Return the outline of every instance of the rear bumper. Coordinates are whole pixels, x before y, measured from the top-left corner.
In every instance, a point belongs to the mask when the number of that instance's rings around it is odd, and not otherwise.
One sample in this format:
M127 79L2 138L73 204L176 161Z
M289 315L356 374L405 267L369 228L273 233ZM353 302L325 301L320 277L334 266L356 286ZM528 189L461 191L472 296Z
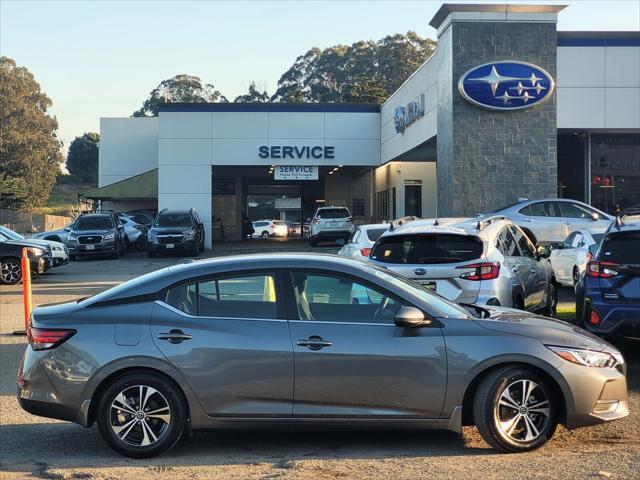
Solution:
M311 238L319 240L324 239L332 239L347 238L353 233L349 230L322 230L311 235Z
M604 335L622 335L636 337L640 338L640 303L613 304L604 301L599 297L587 296L583 304L583 318L585 328L592 333ZM592 310L598 313L602 320L596 325L590 324L590 313Z

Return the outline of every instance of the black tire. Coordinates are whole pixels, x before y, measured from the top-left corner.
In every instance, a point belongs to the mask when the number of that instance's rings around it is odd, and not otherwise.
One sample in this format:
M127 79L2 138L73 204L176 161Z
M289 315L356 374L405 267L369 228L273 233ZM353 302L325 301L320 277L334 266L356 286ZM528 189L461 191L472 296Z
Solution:
M115 259L119 259L120 255L120 246L118 245L116 245L114 253L111 256L111 258Z
M317 239L310 238L309 240L309 244L311 247L315 247L319 244L318 243Z
M192 252L192 256L197 257L199 256L200 250L200 245L198 241L196 241L196 244Z
M269 231L264 231L261 233L261 237L264 239L266 239L270 237L269 233L267 232Z
M156 256L156 252L151 250L148 250L147 253L148 253L148 257L151 258L155 258Z
M525 310L524 301L522 297L520 296L518 296L514 299L512 308L522 310L524 311Z
M148 458L161 454L175 445L180 438L185 428L187 415L185 403L181 394L173 384L161 376L142 372L134 372L115 379L106 389L101 396L97 412L97 420L100 432L103 438L112 449L121 454L133 458ZM169 422L155 418L147 419L145 415L139 421L135 415L141 413L140 400L136 401L135 391L138 386L143 386L142 395L148 401L146 410L157 411L167 404L169 411ZM131 392L132 394L133 404L126 404L134 414L129 413L126 409L116 409L111 406L121 392ZM129 431L123 428L120 432L121 436L117 435L114 428L122 427L128 425L132 425ZM147 445L143 445L145 438L149 440L153 438L152 433L158 438ZM159 393L149 393L149 389L143 387L151 387ZM159 414L167 412L164 408Z
M572 275L574 290L579 280L579 276L580 276L579 270L577 266L574 266L572 273Z
M543 311L543 315L549 317L555 318L557 315L558 291L558 287L554 279L551 279L547 296L547 304Z
M525 367L505 367L488 374L479 386L474 398L473 411L474 419L479 432L485 441L494 448L507 453L529 451L540 447L552 437L557 426L560 401L552 384L533 370ZM529 398L522 410L522 395L524 381L529 382ZM517 408L509 408L505 403L509 403L509 398ZM534 412L527 410L537 405L540 407ZM505 391L509 391L509 397L504 396ZM526 419L522 412L526 412Z
M21 259L14 257L9 257L4 259L0 263L0 280L2 284L9 285L14 285L18 284L22 282L22 270Z
M74 254L69 254L69 260L71 261L75 261L77 260L77 256Z
M122 244L122 250L121 255L123 256L127 254L130 248L130 246L128 238L125 238L125 240Z

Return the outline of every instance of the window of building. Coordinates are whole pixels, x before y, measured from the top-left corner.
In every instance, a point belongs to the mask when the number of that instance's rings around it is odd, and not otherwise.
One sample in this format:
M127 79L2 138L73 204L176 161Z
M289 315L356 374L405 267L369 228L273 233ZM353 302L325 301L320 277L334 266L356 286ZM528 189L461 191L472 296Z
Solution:
M385 190L376 193L376 216L378 220L384 220L389 219L389 190Z
M403 304L399 301L378 290L354 281L349 277L330 274L321 274L301 272L292 272L292 280L299 318L302 320L332 322L380 323L393 324L396 312Z

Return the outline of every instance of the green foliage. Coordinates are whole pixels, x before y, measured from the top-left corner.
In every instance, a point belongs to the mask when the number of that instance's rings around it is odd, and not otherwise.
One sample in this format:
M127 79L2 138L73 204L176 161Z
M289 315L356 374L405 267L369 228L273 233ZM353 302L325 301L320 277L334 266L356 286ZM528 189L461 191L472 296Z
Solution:
M51 101L42 91L31 73L25 67L17 67L15 61L7 57L0 57L0 117L2 124L0 132L0 174L2 178L2 187L14 192L13 208L41 206L46 202L56 177L62 158L60 151L61 143L56 136L58 125L55 117L46 114L51 105Z
M283 74L278 83L278 88L270 101L283 102L330 102L361 103L370 102L379 103L385 100L435 51L436 43L430 39L425 39L413 32L409 32L405 35L399 34L388 36L378 41L360 41L350 46L338 45L322 50L314 48L296 59L295 63Z
M28 195L28 189L25 181L23 178L15 177L11 177L3 173L0 173L0 208L9 208L18 209L23 205Z
M77 137L70 143L66 164L67 169L71 175L77 177L80 181L98 184L98 155L99 133L89 132Z
M212 84L202 84L201 79L196 76L182 74L163 81L151 92L149 98L145 100L141 108L133 113L133 117L158 116L159 105L162 103L200 103L229 102Z
M244 95L239 95L234 99L234 103L260 103L269 102L269 94L265 91L260 92L257 87L254 81L252 81L249 86L248 93Z

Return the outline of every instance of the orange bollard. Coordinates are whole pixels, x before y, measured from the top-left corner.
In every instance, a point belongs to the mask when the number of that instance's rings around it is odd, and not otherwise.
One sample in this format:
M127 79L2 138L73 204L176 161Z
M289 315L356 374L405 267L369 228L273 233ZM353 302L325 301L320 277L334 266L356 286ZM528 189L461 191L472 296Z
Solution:
M23 285L23 297L24 311L25 331L28 335L29 329L29 321L32 309L31 281L30 262L28 255L28 251L26 247L23 247L22 252L22 260L21 264Z

